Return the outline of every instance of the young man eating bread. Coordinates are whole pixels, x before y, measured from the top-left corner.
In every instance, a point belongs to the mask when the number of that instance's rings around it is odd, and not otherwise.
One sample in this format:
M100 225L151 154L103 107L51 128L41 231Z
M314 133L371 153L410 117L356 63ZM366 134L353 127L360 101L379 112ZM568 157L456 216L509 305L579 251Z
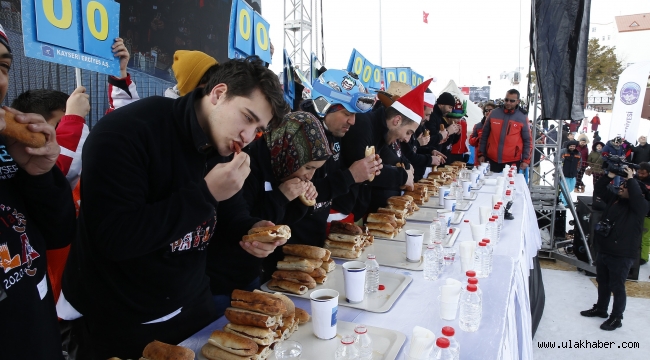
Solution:
M146 344L155 339L168 343L179 343L214 320L216 315L205 270L207 249L216 228L218 203L237 195L250 171L250 157L245 153L235 154L232 160L227 162L232 153L253 141L256 133L282 118L287 110L277 77L257 58L230 60L216 66L206 86L177 99L149 97L114 111L102 118L89 135L84 147L83 170L78 236L72 246L63 281L63 294L58 302L59 317L79 320L74 327L85 329L94 358L137 358Z
M60 152L54 127L46 123L42 115L22 113L4 106L0 111L0 212L0 310L3 327L0 337L0 357L4 359L63 359L61 341L51 284L47 275L48 268L46 251L66 247L75 234L75 210L69 184L55 163ZM0 24L0 104L8 93L8 82L13 58L8 38ZM24 139L33 137L40 138L43 142L38 148L25 145ZM6 121L10 117L14 119L11 125Z

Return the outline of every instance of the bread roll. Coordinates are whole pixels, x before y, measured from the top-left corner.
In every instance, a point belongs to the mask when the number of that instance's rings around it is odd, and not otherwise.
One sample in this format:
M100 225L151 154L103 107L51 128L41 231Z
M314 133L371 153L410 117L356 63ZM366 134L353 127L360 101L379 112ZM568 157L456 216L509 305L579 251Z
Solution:
M405 209L408 205L409 202L406 200L398 198L396 198L392 197L394 198L390 198L387 200L387 204L391 205L392 208L401 209Z
M306 197L304 192L303 194L299 195L299 198L301 202L305 205L310 207L315 205L316 204L316 200L315 199L309 200Z
M330 248L333 257L336 257L348 259L356 259L360 257L361 255L361 250L347 250L334 248Z
M426 128L423 132L423 136L426 137L430 136L430 131L427 129Z
M276 323L276 317L247 310L230 307L225 310L225 316L231 323L239 325L253 326L269 328L274 326Z
M376 154L375 153L375 147L373 146L367 146L365 150L365 157ZM368 181L372 182L374 180L375 176L375 174L373 174L369 177Z
M327 276L325 275L326 276L316 277L313 279L317 282L316 283L320 285L320 284L324 284L327 279Z
M301 261L292 262L282 261L278 261L276 265L277 269L281 270L285 270L294 271L292 270L300 271L308 273L312 272L316 267L305 259L301 259Z
M276 241L289 239L291 236L291 231L289 227L285 225L276 225L278 226L263 227L253 228L248 231L248 235L246 235L241 239L246 242L251 242L256 241L266 243L271 243Z
M315 268L320 267L322 263L322 260L318 259L312 259L301 257L290 255L285 255L283 261L288 262L297 262L306 263L311 265Z
M331 252L333 248L334 249L352 250L351 251L358 249L356 248L358 248L357 244L353 243L344 242L340 242L327 239L326 241L325 239L325 245Z
M366 227L367 225L370 230L370 226L368 226L368 224L373 223L382 223L396 227L396 219L394 215L392 214L374 213L370 213L367 217L367 222Z
M306 273L299 271L295 271L277 270L272 274L272 278L278 280L282 280L289 281L304 285L308 287L309 289L313 289L316 285L314 279Z
M250 292L242 290L236 289L231 293L231 306L237 308L259 312L264 314L276 316L284 313L286 309L283 302L279 299L267 294Z
M33 132L27 128L29 124L18 123L15 119L15 115L9 111L5 111L4 119L6 125L4 130L0 131L0 134L13 139L30 147L35 148L43 147L46 143L46 139L45 134L38 132Z
M287 244L282 247L284 254L298 256L311 259L319 259L323 258L326 254L325 249L313 246L308 245L296 244Z
M334 233L350 235L361 235L362 231L360 227L352 223L348 223L339 221L332 221L330 224L330 233Z
M316 278L322 277L326 275L326 271L323 268L319 267L317 268L316 268L311 272L309 273L309 277L310 276L316 280ZM317 282L318 284L318 281Z
M403 219L403 218L405 214L405 210L401 210L390 208L379 208L378 211L378 213L383 214L390 214L394 215L396 219Z
M185 360L194 360L196 354L191 350L187 348L179 346L168 344L156 340L146 345L143 351L143 357L147 360L168 360L172 359Z
M309 321L310 319L310 315L304 310L300 308L296 308L296 316L295 314L296 319L301 325Z
M208 340L210 344L228 352L241 356L248 356L256 354L258 350L258 345L252 340L248 338L232 333L225 332L220 330L213 331Z
M229 333L241 336L249 339L253 341L258 345L269 345L273 343L275 339L275 331L265 328L256 327L250 326L246 326L229 323L224 326L223 331Z
M221 349L207 342L201 349L201 353L209 360L257 360L257 357L249 356L242 356L236 355Z
M322 261L326 261L330 260L331 253L330 251L326 249L325 252L326 250L326 255L322 258L321 259Z
M387 223L374 223L369 222L367 225L370 231L371 230L379 230L386 233L393 232L397 226L393 226Z
M333 259L330 259L322 264L321 268L322 268L328 273L332 271L336 268L336 264Z
M369 233L374 236L380 238L389 239L393 239L395 235L394 231L389 233L378 230L369 230Z
M267 286L270 290L287 292L295 294L301 295L305 294L308 290L307 286L293 282L284 280L271 279L267 284Z
M277 292L272 294L270 293L264 292L258 289L256 289L252 292L256 293L260 293L267 294L271 296L273 296L283 301L286 310L283 316L290 315L295 313L295 305L291 299L285 295L281 293Z
M328 234L328 239L341 242L356 243L360 242L360 235L350 235L334 233L330 232L329 236Z

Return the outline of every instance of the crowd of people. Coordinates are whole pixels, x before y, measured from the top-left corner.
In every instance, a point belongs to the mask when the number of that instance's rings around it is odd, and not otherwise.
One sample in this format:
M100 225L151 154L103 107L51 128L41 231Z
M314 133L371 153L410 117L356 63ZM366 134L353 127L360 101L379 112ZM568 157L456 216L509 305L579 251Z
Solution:
M415 88L394 82L376 96L367 93L355 74L341 70L321 68L310 97L293 110L285 101L278 78L258 57L220 62L200 51L177 51L172 64L178 83L168 97L140 98L127 70L129 54L121 38L114 41L113 52L120 59L121 77L107 77L111 107L91 132L84 123L91 104L82 86L69 95L51 90L32 89L14 99L11 107L0 109L0 128L7 127L9 113L32 133L42 133L47 141L43 147L29 147L9 136L0 138L2 167L0 253L3 283L0 289L0 313L6 325L0 334L4 357L15 359L60 359L64 350L70 359L138 358L145 345L154 340L178 344L225 313L233 289L254 290L267 280L285 242L323 246L331 220L362 223L366 214L385 206L389 197L397 195L423 177L427 168L456 161L489 163L495 173L512 164L525 170L533 159L533 134L517 90L508 90L501 107L489 102L484 105L484 119L469 132L465 118L466 104L446 91L435 98L427 80ZM291 227L291 238L269 243L241 241L250 229L281 224ZM12 62L11 44L0 26L0 101L6 96ZM568 142L571 171L598 171L589 154L584 160L574 141ZM475 159L469 160L469 147L475 147Z

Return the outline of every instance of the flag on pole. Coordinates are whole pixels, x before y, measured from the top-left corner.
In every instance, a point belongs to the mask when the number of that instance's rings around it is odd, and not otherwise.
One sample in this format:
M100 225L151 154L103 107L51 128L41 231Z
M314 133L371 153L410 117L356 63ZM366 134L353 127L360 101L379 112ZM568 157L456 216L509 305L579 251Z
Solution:
M429 13L428 13L424 11L423 12L423 22L427 24L428 24L428 19Z

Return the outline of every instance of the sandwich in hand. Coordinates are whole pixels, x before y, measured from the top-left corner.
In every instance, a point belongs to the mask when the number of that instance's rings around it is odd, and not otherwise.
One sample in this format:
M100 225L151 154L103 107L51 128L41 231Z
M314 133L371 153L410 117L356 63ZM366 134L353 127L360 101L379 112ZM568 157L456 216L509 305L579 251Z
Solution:
M168 344L158 341L153 341L147 345L143 351L143 355L139 360L167 360L171 359L184 360L194 360L196 354L191 350L184 347Z
M4 117L6 126L0 133L5 136L13 139L30 147L35 148L43 147L46 143L46 139L45 134L37 132L33 132L27 128L29 124L18 123L15 119L15 115L9 111L5 111Z
M375 147L373 146L367 146L365 150L365 157L367 157L371 155L375 155ZM369 178L368 181L373 181L375 177L375 176L374 172Z
M316 200L314 199L309 200L306 197L304 192L303 194L299 195L299 198L302 203L307 206L313 206L316 204Z
M276 241L289 239L291 236L291 230L288 226L284 225L278 225L274 226L262 227L253 228L248 231L248 235L243 236L242 240L246 242L251 242L256 241L264 243L272 243Z

